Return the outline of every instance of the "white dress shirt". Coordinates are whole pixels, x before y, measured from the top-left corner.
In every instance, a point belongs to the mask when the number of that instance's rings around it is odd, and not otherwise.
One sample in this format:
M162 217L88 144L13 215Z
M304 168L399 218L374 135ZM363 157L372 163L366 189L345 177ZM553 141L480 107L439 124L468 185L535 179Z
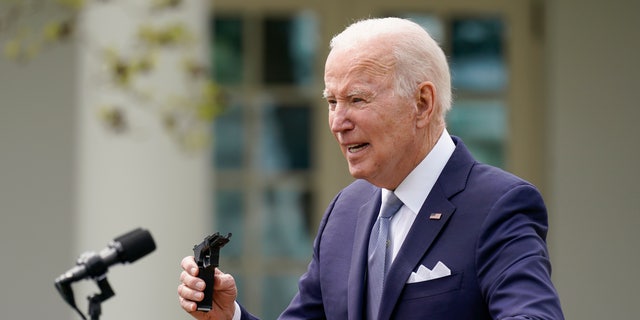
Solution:
M436 182L442 171L455 149L455 145L449 134L445 129L434 147L420 163L401 183L395 190L395 194L404 204L392 218L390 226L390 231L392 250L391 262L395 258L401 247L418 213ZM382 189L382 208L384 205L391 190Z

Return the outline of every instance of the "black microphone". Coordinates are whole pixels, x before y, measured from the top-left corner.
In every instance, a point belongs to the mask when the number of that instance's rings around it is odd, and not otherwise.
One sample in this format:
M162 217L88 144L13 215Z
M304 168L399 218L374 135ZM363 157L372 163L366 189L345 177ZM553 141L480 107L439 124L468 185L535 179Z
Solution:
M67 287L70 283L87 278L95 278L105 275L109 267L117 263L131 263L148 254L155 250L156 246L154 241L149 231L138 228L116 238L108 244L109 245L98 253L92 252L85 253L79 257L74 267L58 277L55 281L56 286L60 289Z

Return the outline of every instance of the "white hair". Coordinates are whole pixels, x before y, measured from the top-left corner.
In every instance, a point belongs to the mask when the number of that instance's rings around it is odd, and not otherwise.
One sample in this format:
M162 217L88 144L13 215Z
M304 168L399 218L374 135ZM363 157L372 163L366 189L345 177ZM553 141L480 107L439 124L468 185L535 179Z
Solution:
M426 30L419 25L409 20L389 17L391 18L378 18L362 20L352 24L332 39L330 43L330 49L351 47L383 38L390 41L384 43L389 45L395 59L394 77L397 89L402 96L409 98L415 96L417 84L430 80L436 86L436 104L440 108L439 112L443 118L447 111L451 109L452 99L450 72L446 57L443 51L434 39L430 36Z

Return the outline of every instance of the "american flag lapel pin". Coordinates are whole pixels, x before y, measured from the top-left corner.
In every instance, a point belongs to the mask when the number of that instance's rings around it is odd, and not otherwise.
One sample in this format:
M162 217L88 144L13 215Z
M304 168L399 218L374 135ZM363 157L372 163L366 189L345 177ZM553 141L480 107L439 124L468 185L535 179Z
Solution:
M442 216L442 213L431 213L430 217L428 218L431 220L440 220Z

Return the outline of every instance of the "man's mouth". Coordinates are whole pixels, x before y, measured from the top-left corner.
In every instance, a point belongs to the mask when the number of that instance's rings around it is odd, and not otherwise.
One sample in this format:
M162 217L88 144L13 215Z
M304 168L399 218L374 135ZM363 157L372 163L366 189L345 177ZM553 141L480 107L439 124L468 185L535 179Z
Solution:
M348 152L351 153L355 153L360 151L364 149L370 145L367 143L361 143L363 144L358 144L348 145L347 148Z

